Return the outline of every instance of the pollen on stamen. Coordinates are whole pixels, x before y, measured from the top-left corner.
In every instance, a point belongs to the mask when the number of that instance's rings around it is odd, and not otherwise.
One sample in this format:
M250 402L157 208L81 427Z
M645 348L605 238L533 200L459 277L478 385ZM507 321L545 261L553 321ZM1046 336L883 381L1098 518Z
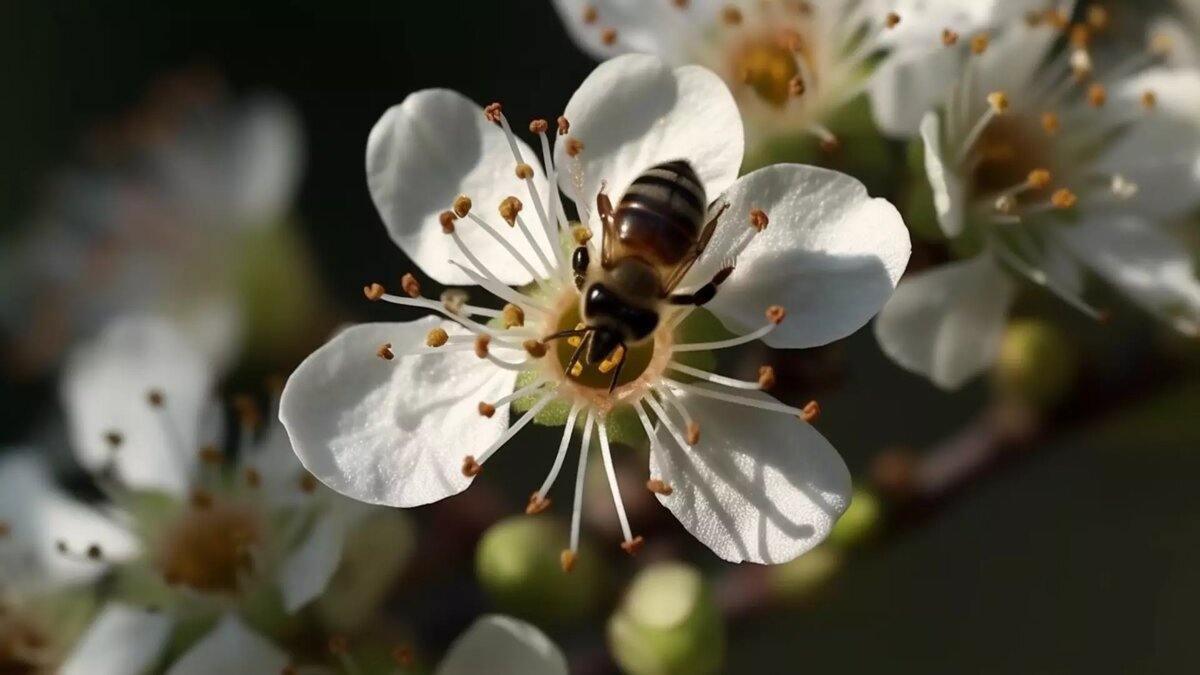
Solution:
M592 239L593 235L590 229L582 225L577 225L571 229L572 237L576 244L580 246L587 244Z
M1076 205L1078 198L1073 192L1065 188L1061 188L1052 195L1051 202L1054 208L1061 210L1071 209Z
M446 330L440 327L435 327L428 332L426 338L426 346L433 348L443 347L449 340L449 336Z
M1060 118L1056 113L1048 112L1042 115L1041 120L1041 124L1045 132L1050 135L1056 135L1060 128Z
M515 169L515 173L518 178L524 180L532 178L534 174L532 167L527 163L521 162L516 165Z
M1094 29L1098 31L1103 30L1108 27L1110 18L1107 9L1100 5L1093 5L1087 8L1086 19L1089 25Z
M1045 169L1033 169L1030 173L1027 180L1029 186L1035 190L1039 190L1048 187L1052 180L1052 176L1049 170Z
M740 9L731 5L729 5L723 8L721 16L723 22L730 26L736 26L741 24L743 20L743 16Z
M1071 29L1069 40L1072 45L1078 48L1086 48L1090 46L1092 39L1092 35L1088 26L1081 24L1075 24Z
M531 358L538 359L543 358L547 353L547 348L544 342L534 339L529 339L524 341L522 345L527 353Z
M492 418L496 411L495 406L489 403L481 401L479 402L477 407L479 415L486 418Z
M775 325L780 325L786 316L786 311L781 305L771 305L766 311L766 317L769 322Z
M464 458L461 469L462 473L465 477L476 477L481 471L482 467L476 460L474 456L469 455Z
M566 149L567 155L571 158L577 157L585 148L584 144L576 138L568 138L566 142Z
M759 232L765 230L769 223L769 219L766 213L761 208L752 208L749 213L749 222L752 228Z
M1169 33L1161 32L1154 35L1151 39L1149 49L1152 55L1162 58L1169 56L1174 48L1174 42L1172 37Z
M443 211L439 216L439 223L444 234L450 234L454 233L456 216L452 211Z
M942 44L947 47L956 45L959 41L960 37L958 33L948 28L944 28L941 35Z
M530 497L525 512L528 515L534 515L546 511L551 505L552 499L542 496L540 493L535 491Z
M443 291L439 298L446 311L455 315L462 315L469 297L466 291L462 289L450 288Z
M570 125L569 120L564 116L559 116L556 120L557 132L559 136L564 136L569 133Z
M1105 106L1107 99L1107 91L1104 85L1099 83L1093 83L1088 87L1087 97L1089 104L1097 108Z
M1066 12L1060 9L1050 9L1046 11L1046 19L1052 26L1058 30L1064 30L1069 25L1070 17Z
M607 46L611 46L615 44L618 37L618 31L612 27L607 27L601 31L600 38L602 43Z
M617 367L623 361L625 354L625 348L619 344L615 350L599 364L598 369L600 373L607 374Z
M818 402L814 400L807 403L801 411L800 419L806 423L810 423L816 420L820 415L821 410Z
M476 337L474 343L474 352L477 357L481 359L487 358L489 354L489 348L491 337L486 334L481 334Z
M1148 110L1152 110L1156 108L1158 99L1157 94L1153 91L1145 91L1141 97L1141 105Z
M391 343L385 343L377 349L376 355L383 360L390 361L394 359L395 355L392 349Z
M571 573L574 569L577 557L575 552L568 549L562 551L560 555L560 563L564 573Z
M146 399L149 404L154 407L162 407L165 402L165 395L161 390L153 389L146 393Z
M364 296L371 301L379 301L386 293L386 289L381 284L375 283L371 283L371 284L363 287Z
M218 447L211 445L207 445L198 450L198 457L202 463L211 466L217 466L224 462L224 455Z
M464 195L457 195L452 204L454 215L460 218L466 217L469 214L472 207L472 200L468 197Z
M525 313L522 308L512 303L507 303L502 310L501 318L502 324L505 329L524 326L525 322Z
M663 481L658 479L649 479L646 484L647 490L653 493L664 496L668 496L673 493L673 489Z
M989 94L986 100L993 111L998 114L1004 113L1009 108L1010 102L1005 92L1001 91L994 91Z
M640 551L644 544L644 538L640 535L634 537L630 540L621 543L620 546L625 552L632 556L637 554Z
M888 29L892 29L899 25L901 21L900 15L894 12L890 12L886 17L885 24Z
M501 104L497 102L493 102L484 108L484 115L487 120L494 123L498 123L501 121L502 113L502 108Z
M694 421L688 423L686 431L686 439L689 445L694 446L698 444L700 439L701 429L700 425Z
M508 196L502 200L499 206L499 212L503 220L511 226L515 226L516 219L523 208L522 202L516 196Z
M985 34L976 34L971 41L971 50L974 55L981 55L986 52L990 44L990 38Z
M567 340L569 346L574 347L579 347L582 343L582 336L570 336ZM574 330L581 330L585 328L585 324L581 323L577 323Z
M763 391L768 391L774 387L777 381L775 372L773 367L769 365L765 365L760 367L758 375L758 385Z
M401 280L401 287L409 297L416 299L421 297L421 284L412 273L405 273Z

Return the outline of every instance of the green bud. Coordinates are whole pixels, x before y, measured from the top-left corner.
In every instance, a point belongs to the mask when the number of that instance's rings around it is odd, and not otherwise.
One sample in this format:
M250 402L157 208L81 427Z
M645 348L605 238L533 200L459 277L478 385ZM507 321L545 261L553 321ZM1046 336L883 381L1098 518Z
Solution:
M792 604L802 601L832 578L842 564L843 558L839 549L827 544L816 548L790 562L766 568L773 598L777 601L786 604Z
M1067 394L1074 383L1078 365L1076 355L1070 343L1058 328L1045 320L1023 319L1011 322L1004 335L995 367L993 380L1000 395L1036 409L1046 409L1054 406Z
M630 675L707 675L721 671L724 661L726 640L724 623L712 594L698 570L679 563L656 563L642 571L631 584L621 604L608 622L608 638L611 651L622 670Z
M535 516L520 515L507 518L492 526L483 536L476 551L476 573L480 583L499 610L538 622L554 622L571 621L585 617L599 604L606 585L604 575L595 555L585 547L580 550L574 567L569 574L562 569L562 552L568 547L567 530L556 520L544 514Z
M857 487L853 492L852 500L850 506L833 527L829 537L829 542L835 546L848 547L859 543L873 534L881 519L882 511L878 498L869 490Z

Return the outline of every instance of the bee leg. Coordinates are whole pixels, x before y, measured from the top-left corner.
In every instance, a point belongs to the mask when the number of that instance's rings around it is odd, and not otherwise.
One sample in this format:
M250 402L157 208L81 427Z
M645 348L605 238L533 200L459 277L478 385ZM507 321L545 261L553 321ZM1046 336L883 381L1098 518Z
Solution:
M557 339L580 336L588 332L588 329L584 328L585 329L575 329L562 331L552 334L541 339L541 342L546 343Z
M576 366L584 355L588 344L592 334L591 330L586 330L584 337L576 348L565 368L565 374L569 377Z
M574 281L577 289L582 290L585 282L588 269L590 265L590 251L588 245L581 245L576 248L572 257L572 265L574 276Z
M611 395L616 386L624 364L626 361L628 353L623 344L618 347L622 350L622 355L620 359L617 363L614 369L608 390L608 393Z
M675 294L668 297L669 302L674 305L686 305L703 306L714 298L720 285L730 276L734 269L734 265L729 265L718 272L711 281L692 293Z

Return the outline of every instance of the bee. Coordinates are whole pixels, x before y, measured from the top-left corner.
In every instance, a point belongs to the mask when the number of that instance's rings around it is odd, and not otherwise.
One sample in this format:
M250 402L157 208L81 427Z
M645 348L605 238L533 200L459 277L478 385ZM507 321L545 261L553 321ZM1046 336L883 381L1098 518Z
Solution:
M582 357L588 365L600 363L620 351L609 387L610 394L616 386L628 348L650 340L668 306L701 306L714 299L718 287L733 271L732 264L722 268L709 282L692 293L674 293L676 289L705 250L728 203L723 205L708 221L705 190L691 164L681 159L650 167L633 181L614 208L602 185L597 197L597 209L603 228L600 265L592 266L589 245L579 245L571 255L575 283L580 292L580 313L585 327L549 335L545 340L577 336L583 338L566 367L569 374Z

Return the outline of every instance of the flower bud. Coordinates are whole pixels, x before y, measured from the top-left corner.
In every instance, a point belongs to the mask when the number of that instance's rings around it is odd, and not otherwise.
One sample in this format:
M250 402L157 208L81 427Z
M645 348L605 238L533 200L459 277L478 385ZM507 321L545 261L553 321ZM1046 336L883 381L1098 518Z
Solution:
M1046 409L1054 406L1068 393L1074 382L1078 365L1076 355L1068 340L1056 326L1044 320L1023 319L1011 322L1003 338L993 375L993 380L999 395L1035 409Z
M712 594L698 570L680 563L656 563L643 570L633 581L620 605L608 622L608 638L611 652L623 672L633 675L708 675L721 671L725 655L725 626Z
M879 501L875 494L865 488L857 488L853 491L852 500L850 506L834 526L827 540L835 546L844 547L849 547L860 543L872 534L879 524L882 515Z
M787 563L766 568L774 601L786 605L802 602L832 578L841 566L843 561L843 555L839 549L833 546L822 545Z
M605 580L595 555L585 547L579 552L576 565L569 574L562 571L560 555L568 546L565 527L546 513L533 516L521 515L509 517L493 525L483 536L476 551L476 573L479 581L499 610L536 621L557 622L576 620L586 616L597 606L605 589Z

